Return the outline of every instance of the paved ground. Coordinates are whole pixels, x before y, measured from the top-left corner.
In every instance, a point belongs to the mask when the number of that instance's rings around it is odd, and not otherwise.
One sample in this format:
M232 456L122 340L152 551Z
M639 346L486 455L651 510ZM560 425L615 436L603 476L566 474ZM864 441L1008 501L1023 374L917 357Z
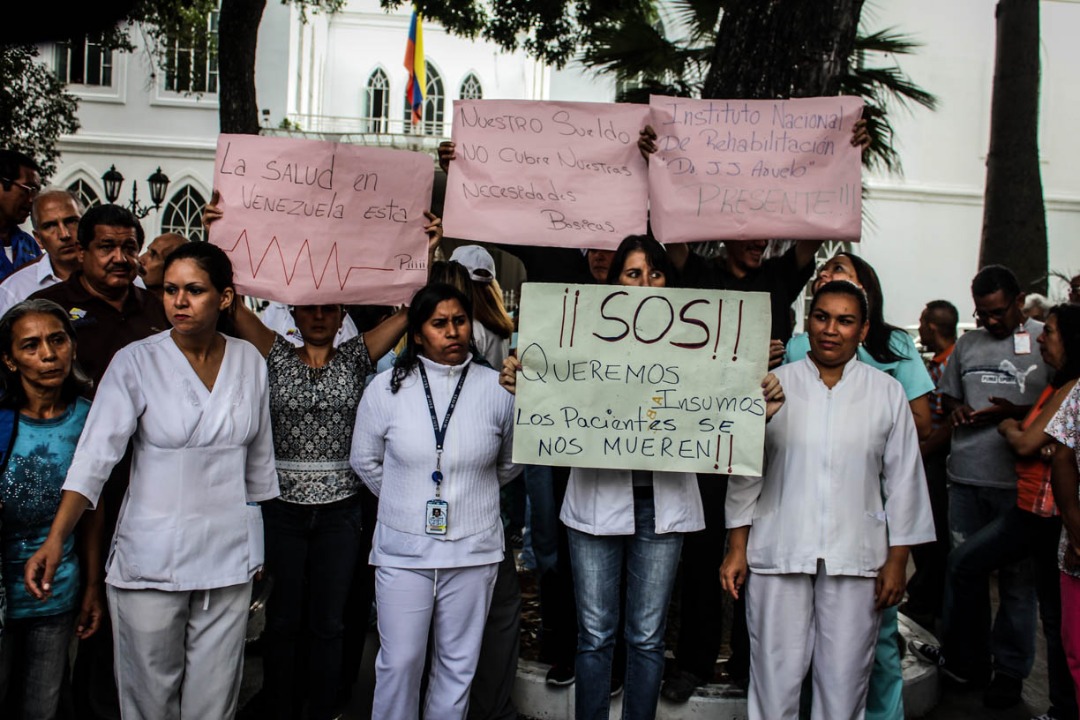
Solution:
M923 716L927 720L1029 720L1048 710L1046 662L1044 639L1040 628L1037 639L1037 648L1035 664L1031 675L1026 681L1024 691L1024 703L1008 710L989 710L981 704L981 691L975 690L966 691L944 688L939 705L930 714ZM343 716L343 720L370 720L372 696L374 685L374 659L377 648L377 634L369 633L365 648L364 663L354 688L352 699ZM246 659L244 683L241 694L241 705L247 703L262 685L262 663L258 653L251 652ZM255 720L258 716L252 712L249 705L247 713L241 712L241 720Z

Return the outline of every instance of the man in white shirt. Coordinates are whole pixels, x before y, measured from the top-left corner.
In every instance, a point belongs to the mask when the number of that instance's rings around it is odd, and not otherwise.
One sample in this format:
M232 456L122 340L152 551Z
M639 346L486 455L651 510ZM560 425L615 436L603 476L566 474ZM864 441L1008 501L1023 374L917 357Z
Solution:
M35 197L31 211L34 237L45 253L42 257L24 266L7 277L0 285L0 317L13 306L39 290L49 287L68 278L80 265L76 236L78 224L84 210L74 195L68 191L60 189L48 189Z
M763 478L731 476L726 502L730 549L721 570L723 588L735 597L746 583L751 663L748 709L751 720L798 719L800 686L813 659L813 720L863 717L882 609L897 604L904 594L909 546L935 540L935 530L920 457L918 438L904 390L898 381L856 359L856 349L868 330L866 297L857 286L838 280L824 285L815 295L809 319L810 354L802 360L776 369L788 401L765 428L766 471Z

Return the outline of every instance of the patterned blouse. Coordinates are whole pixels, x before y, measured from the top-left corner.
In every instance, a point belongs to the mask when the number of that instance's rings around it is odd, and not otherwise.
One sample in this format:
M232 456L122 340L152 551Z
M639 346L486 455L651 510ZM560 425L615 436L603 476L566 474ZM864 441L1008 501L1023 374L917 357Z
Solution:
M340 345L328 363L322 368L311 368L300 359L296 349L280 335L276 338L267 359L275 456L282 501L306 505L331 503L356 495L361 484L349 464L353 428L366 377L375 371L361 334Z
M1078 466L1080 466L1080 382L1070 392L1046 428L1044 432L1072 450L1077 456ZM1080 572L1066 569L1064 563L1064 558L1068 543L1067 532L1063 527L1059 546L1058 557L1059 567L1062 572L1075 577L1080 577Z

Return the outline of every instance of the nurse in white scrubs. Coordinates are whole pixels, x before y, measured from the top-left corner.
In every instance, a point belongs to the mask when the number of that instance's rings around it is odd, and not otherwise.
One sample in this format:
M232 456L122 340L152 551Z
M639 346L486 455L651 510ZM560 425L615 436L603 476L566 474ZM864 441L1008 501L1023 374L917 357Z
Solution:
M251 344L217 332L219 318L234 300L231 264L222 250L207 243L191 243L175 251L165 262L164 305L173 328L120 349L102 379L64 485L60 508L46 541L26 564L25 583L34 597L48 597L63 543L85 510L95 507L111 470L132 442L133 456L130 479L107 564L106 582L116 650L116 676L124 720L189 718L203 720L234 717L237 708L251 580L263 564L263 526L260 502L278 496L269 416L266 363Z

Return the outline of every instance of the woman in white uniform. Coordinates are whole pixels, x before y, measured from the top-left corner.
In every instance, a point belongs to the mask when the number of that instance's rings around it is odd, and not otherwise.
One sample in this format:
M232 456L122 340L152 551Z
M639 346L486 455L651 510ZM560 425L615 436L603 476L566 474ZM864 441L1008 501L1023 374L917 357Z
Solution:
M132 469L107 567L106 582L116 650L116 677L124 720L189 718L203 720L234 717L237 707L251 579L263 563L263 529L260 502L278 496L269 417L266 363L251 344L217 333L218 319L234 300L231 264L222 250L206 243L191 243L170 254L165 266L164 305L173 328L130 345L118 351L101 382L65 482L60 508L44 545L26 562L25 581L29 592L37 598L48 597L64 541L84 511L96 505L107 478L131 441L133 445Z
M468 299L453 286L432 283L417 292L408 311L407 346L392 370L379 374L365 390L357 414L351 457L352 468L380 500L370 562L376 566L376 593L381 646L377 660L373 716L382 720L412 720L419 716L421 680L432 627L432 659L423 716L443 720L464 719L498 567L504 553L504 535L499 509L499 487L513 478L517 470L511 461L513 421L511 397L498 386L498 372L474 362L470 351L471 309Z

